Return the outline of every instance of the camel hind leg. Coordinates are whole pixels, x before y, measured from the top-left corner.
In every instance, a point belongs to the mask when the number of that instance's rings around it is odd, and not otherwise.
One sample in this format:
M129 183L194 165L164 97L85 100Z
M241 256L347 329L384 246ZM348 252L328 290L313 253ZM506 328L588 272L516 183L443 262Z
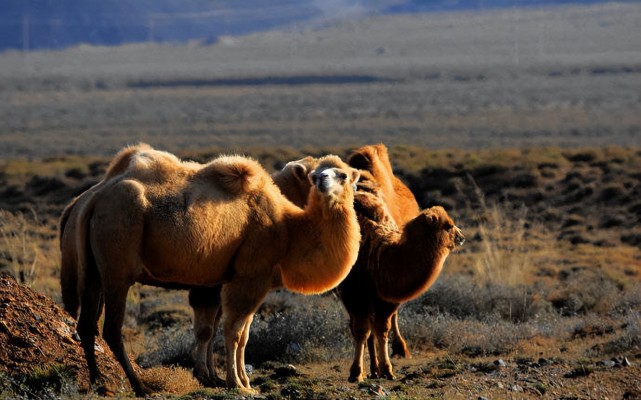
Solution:
M111 187L107 199L103 200L97 197L90 220L88 220L90 249L102 282L104 296L105 318L103 328L103 337L121 365L132 387L139 397L152 392L142 382L135 372L126 353L121 332L124 320L127 294L135 279L143 273L140 257L141 245L144 223L143 211L144 207L143 189L140 184L133 181L122 181Z
M94 268L87 268L85 288L81 298L81 306L77 327L77 331L81 341L88 367L90 376L90 380L92 384L96 382L101 375L98 369L95 354L95 338L98 333L97 325L101 310L102 298L100 278L97 272Z
M222 286L212 288L194 288L189 291L189 303L194 312L194 330L196 341L196 350L194 358L194 375L204 386L215 387L224 385L225 381L219 377L215 370L213 349L214 343L214 339L222 313L222 309L220 303L220 293Z
M122 337L121 330L124 320L126 304L126 299L129 287L125 285L105 285L105 318L103 328L103 337L121 365L136 395L141 396L151 393L151 390L146 387L134 371L131 363L126 353Z
M399 328L398 321L398 310L392 317L391 325L393 334L391 346L392 350L392 356L397 356L410 359L412 358L411 352L410 352L406 342L401 333Z

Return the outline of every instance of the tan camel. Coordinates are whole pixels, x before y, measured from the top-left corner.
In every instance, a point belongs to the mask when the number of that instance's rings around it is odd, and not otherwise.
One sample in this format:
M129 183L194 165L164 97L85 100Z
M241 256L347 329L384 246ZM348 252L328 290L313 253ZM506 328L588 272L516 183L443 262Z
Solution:
M387 148L383 143L375 145L367 145L353 151L347 161L350 166L370 172L378 185L378 189L383 197L390 213L397 226L401 227L421 212L417 200L409 188L399 179L394 175ZM394 333L391 346L392 354L411 359L411 354L398 326L398 311L393 314L392 321L392 329ZM374 339L372 335L368 341L369 352L374 353Z
M121 364L137 394L148 392L134 372L124 350L121 333L127 291L134 282L171 287L214 287L223 284L220 296L225 317L224 330L227 364L227 385L247 391L251 391L244 365L244 352L254 311L271 288L280 286L304 294L320 293L334 288L347 274L357 255L360 236L359 227L353 207L353 186L360 174L333 155L322 158L317 167L309 176L313 184L304 210L286 199L263 168L253 160L237 156L220 157L205 165L182 162L170 154L142 147L126 150L116 158L107 174L110 179L96 186L88 199L80 199L63 214L63 248L70 218L75 217L75 249L78 255L79 288L76 292L81 296L78 328L93 381L99 376L93 350L102 293L106 307L103 335Z
M107 174L101 182L71 201L63 211L59 226L61 255L61 285L64 308L73 318L77 318L80 300L79 293L83 290L77 286L83 284L83 279L79 279L78 274L83 275L83 270L78 271L76 237L76 221L78 212L94 193L100 189L109 179L122 173L128 165L128 156L136 152L140 146L150 149L152 148L144 144L123 150L120 157L116 157L107 169ZM189 301L194 310L194 329L196 340L196 347L194 361L194 375L204 386L225 386L225 380L219 377L214 366L213 352L214 338L222 313L220 305L220 294L222 284L213 288L207 287L193 287L189 294ZM319 158L306 157L300 160L289 162L283 168L272 175L274 181L285 196L296 205L300 207L305 207L312 186L308 176L319 164ZM94 334L98 334L97 326Z

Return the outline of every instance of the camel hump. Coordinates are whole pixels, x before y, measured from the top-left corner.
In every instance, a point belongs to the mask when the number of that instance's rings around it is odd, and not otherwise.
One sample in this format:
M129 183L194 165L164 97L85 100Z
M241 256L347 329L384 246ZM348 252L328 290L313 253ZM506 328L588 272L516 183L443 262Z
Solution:
M139 144L131 146L126 147L117 153L108 166L106 174L106 178L110 178L117 175L122 174L130 165L132 160L135 156L141 152L153 150L150 145L143 143L139 143Z
M355 168L369 171L376 174L375 168L382 168L374 164L381 163L383 169L387 172L391 174L392 170L387 147L381 143L382 144L364 146L354 151L350 156L347 161L349 165Z
M250 158L237 155L229 155L216 158L199 171L198 175L208 181L214 183L230 194L239 194L252 192L265 186L267 180L271 179L268 174L258 162Z

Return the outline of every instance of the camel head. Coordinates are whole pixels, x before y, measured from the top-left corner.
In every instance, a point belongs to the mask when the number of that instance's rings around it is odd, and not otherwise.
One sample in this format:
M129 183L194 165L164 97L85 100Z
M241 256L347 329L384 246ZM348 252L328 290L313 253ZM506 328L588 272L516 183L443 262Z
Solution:
M439 206L433 206L433 207L423 210L413 222L420 222L426 231L426 235L434 239L438 247L445 248L451 251L457 246L463 245L465 238L461 230L456 226L454 222L449 216L443 207Z
M291 202L300 207L304 207L307 202L311 187L311 183L308 177L311 171L315 169L318 164L318 159L308 156L299 160L289 162L279 171L275 172L272 176L274 181L281 191Z
M330 155L318 159L318 165L309 175L312 185L320 195L327 197L330 201L329 204L347 204L352 205L355 191L355 186L360 176L360 171L350 167L337 156Z

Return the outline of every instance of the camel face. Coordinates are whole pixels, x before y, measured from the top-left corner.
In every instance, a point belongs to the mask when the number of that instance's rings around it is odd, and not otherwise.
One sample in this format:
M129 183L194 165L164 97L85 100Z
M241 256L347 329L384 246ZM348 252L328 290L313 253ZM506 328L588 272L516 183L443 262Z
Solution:
M436 237L439 244L451 250L458 246L463 245L465 238L461 230L456 226L454 222L443 208L439 206L435 206L421 212L428 226L436 232Z
M348 166L337 157L333 156L327 156L322 159L316 169L310 173L309 178L313 186L315 186L319 193L337 200L342 200L348 195L353 197L354 187L360 175L358 171Z

